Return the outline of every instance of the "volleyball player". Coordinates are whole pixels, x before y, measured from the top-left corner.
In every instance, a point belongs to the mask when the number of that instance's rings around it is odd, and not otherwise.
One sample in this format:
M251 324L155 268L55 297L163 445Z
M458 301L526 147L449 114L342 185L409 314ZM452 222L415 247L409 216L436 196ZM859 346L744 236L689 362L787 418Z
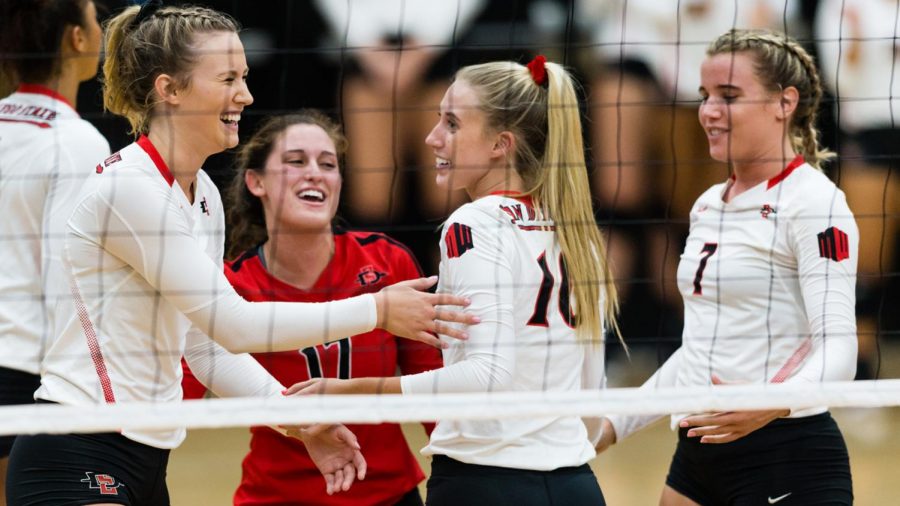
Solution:
M56 308L59 334L43 361L37 400L78 405L135 401L164 402L181 400L181 358L183 353L200 378L208 380L216 373L218 392L227 395L277 394L277 383L248 355L227 356L219 346L235 351L270 351L301 348L378 328L431 343L439 342L429 332L464 338L464 332L433 319L474 321L459 313L435 310L433 305L465 302L461 297L419 293L433 281L422 279L376 293L323 304L248 303L233 290L221 271L221 226L224 218L216 189L200 168L207 156L236 145L240 112L253 101L246 84L247 66L234 19L202 7L162 7L158 1L130 8L112 18L107 28L104 101L108 109L127 118L140 139L114 155L94 163L66 226L64 261L72 295ZM169 504L164 475L169 451L184 439L184 429L84 435L18 437L10 455L8 501L12 504ZM352 435L344 428L303 432L304 441L326 478L329 490L346 488L366 468Z
M0 61L0 88L11 88L12 94L0 101L0 188L0 235L4 260L0 265L0 380L0 405L31 404L39 384L40 362L53 337L52 311L63 274L60 259L65 220L71 211L72 202L96 161L109 155L109 145L96 129L76 112L77 94L80 83L92 79L97 71L102 34L93 0L23 0L0 5L0 46L5 54ZM7 459L15 437L5 436L0 438L0 503L5 504L4 487Z
M463 346L454 344L444 353L445 368L399 378L368 378L344 380L312 380L291 387L288 393L424 393L534 391L561 392L600 387L603 381L603 328L613 327L616 297L606 261L604 243L592 215L582 141L582 132L573 80L563 68L538 57L526 67L512 62L489 63L461 68L441 102L438 122L426 140L436 156L438 186L465 189L473 201L452 213L442 232L439 290L471 298L470 310L483 319ZM585 424L576 416L547 416L530 419L467 421L439 421L423 453L433 457L427 500L428 505L483 504L502 505L605 504L599 485L587 464L595 455Z
M252 301L279 300L283 301L320 302L373 292L393 282L420 277L420 270L412 254L402 245L384 234L345 230L334 224L342 187L341 160L348 146L339 126L317 111L308 110L266 119L254 136L242 146L229 192L228 224L232 262L226 265L225 274L241 296ZM367 478L343 494L328 496L321 487L321 478L303 445L266 427L253 427L250 450L243 462L241 482L233 500L236 505L290 504L300 502L328 505L422 505L417 485L425 476L407 445L398 424L352 426L368 461ZM343 378L373 376L393 376L398 367L402 373L416 373L441 367L441 354L433 347L400 339L381 329L344 338L335 343L286 352L253 355L280 382L288 385L315 377Z
M685 323L682 346L643 387L708 385L726 383L810 383L853 379L856 361L855 284L859 235L843 193L820 171L820 164L832 155L818 146L815 119L822 91L816 68L810 56L792 39L766 31L732 30L713 41L701 68L699 120L707 134L712 158L730 163L733 176L703 193L692 208L690 233L680 262L678 280L685 303ZM671 418L679 428L679 440L661 499L662 505L771 504L797 505L852 504L852 486L848 455L842 434L825 407L819 408L680 414ZM616 416L602 422L606 429L598 450L650 423L654 417Z

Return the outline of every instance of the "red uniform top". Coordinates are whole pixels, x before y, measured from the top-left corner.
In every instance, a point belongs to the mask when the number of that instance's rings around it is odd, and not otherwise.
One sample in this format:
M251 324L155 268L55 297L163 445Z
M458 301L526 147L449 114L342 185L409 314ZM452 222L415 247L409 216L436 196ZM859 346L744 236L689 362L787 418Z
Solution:
M399 426L394 424L348 426L357 436L368 465L366 480L354 483L349 491L327 496L323 479L300 441L285 437L266 427L253 427L249 453L242 463L242 480L234 499L234 505L311 504L346 505L392 505L424 479L424 475L408 446ZM381 233L336 231L334 256L311 290L303 291L278 280L268 273L258 253L259 248L253 248L225 266L226 275L239 294L251 301L325 302L376 291L395 282L420 277L421 271L413 256L402 244ZM255 358L277 379L286 386L315 377L386 377L395 375L398 367L404 375L442 367L441 351L423 344L399 338L379 329L370 332L331 343L297 351L255 354ZM186 370L185 398L202 397L203 389ZM429 434L434 425L427 425Z

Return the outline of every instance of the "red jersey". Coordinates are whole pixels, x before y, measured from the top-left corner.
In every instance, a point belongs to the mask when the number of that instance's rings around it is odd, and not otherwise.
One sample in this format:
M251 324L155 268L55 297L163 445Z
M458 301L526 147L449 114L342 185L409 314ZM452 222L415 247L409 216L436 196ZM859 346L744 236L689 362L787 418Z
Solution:
M357 437L368 464L367 479L355 483L348 492L327 496L323 479L300 441L282 436L268 427L253 427L249 452L242 463L242 480L233 500L235 505L309 504L345 505L392 505L424 479L424 475L397 424L349 425ZM238 293L250 301L324 302L376 291L393 283L422 276L420 268L407 248L384 234L335 230L335 254L310 291L298 289L271 276L265 267L258 248L251 249L225 266L226 275ZM315 377L387 377L396 375L398 366L404 375L442 367L441 351L424 344L399 338L381 329L376 330L327 344L296 351L254 354L255 358L277 379L286 386ZM203 393L190 385L191 378L186 375L185 398L199 397ZM425 427L430 434L433 424Z

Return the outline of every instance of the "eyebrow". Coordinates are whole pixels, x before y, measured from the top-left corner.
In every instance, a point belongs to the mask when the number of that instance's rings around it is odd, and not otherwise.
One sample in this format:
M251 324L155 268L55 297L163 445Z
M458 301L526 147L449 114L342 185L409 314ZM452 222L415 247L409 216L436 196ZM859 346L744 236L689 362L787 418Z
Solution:
M459 118L455 113L449 111L445 113L450 119L458 124L462 124Z
M244 69L243 73L238 71L234 69L229 69L229 70L221 72L216 76L219 77L229 77L233 76L242 75L249 73L249 69Z
M283 156L287 156L296 154L307 155L306 151L303 149L291 149L293 150L288 150L283 153ZM327 155L336 156L336 154L330 151L321 151L320 155Z

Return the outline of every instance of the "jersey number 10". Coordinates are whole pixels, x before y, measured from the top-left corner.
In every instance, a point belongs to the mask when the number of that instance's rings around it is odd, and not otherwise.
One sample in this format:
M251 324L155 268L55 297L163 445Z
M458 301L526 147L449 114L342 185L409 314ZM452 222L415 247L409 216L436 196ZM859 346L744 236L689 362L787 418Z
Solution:
M534 311L527 324L531 326L538 326L545 327L549 326L548 319L548 309L552 290L555 280L549 268L546 258L546 251L538 257L537 262L543 273L543 278L539 288ZM561 278L561 283L559 291L558 308L564 322L571 328L575 328L575 318L570 309L569 295L569 283L565 264L560 254L558 261Z

